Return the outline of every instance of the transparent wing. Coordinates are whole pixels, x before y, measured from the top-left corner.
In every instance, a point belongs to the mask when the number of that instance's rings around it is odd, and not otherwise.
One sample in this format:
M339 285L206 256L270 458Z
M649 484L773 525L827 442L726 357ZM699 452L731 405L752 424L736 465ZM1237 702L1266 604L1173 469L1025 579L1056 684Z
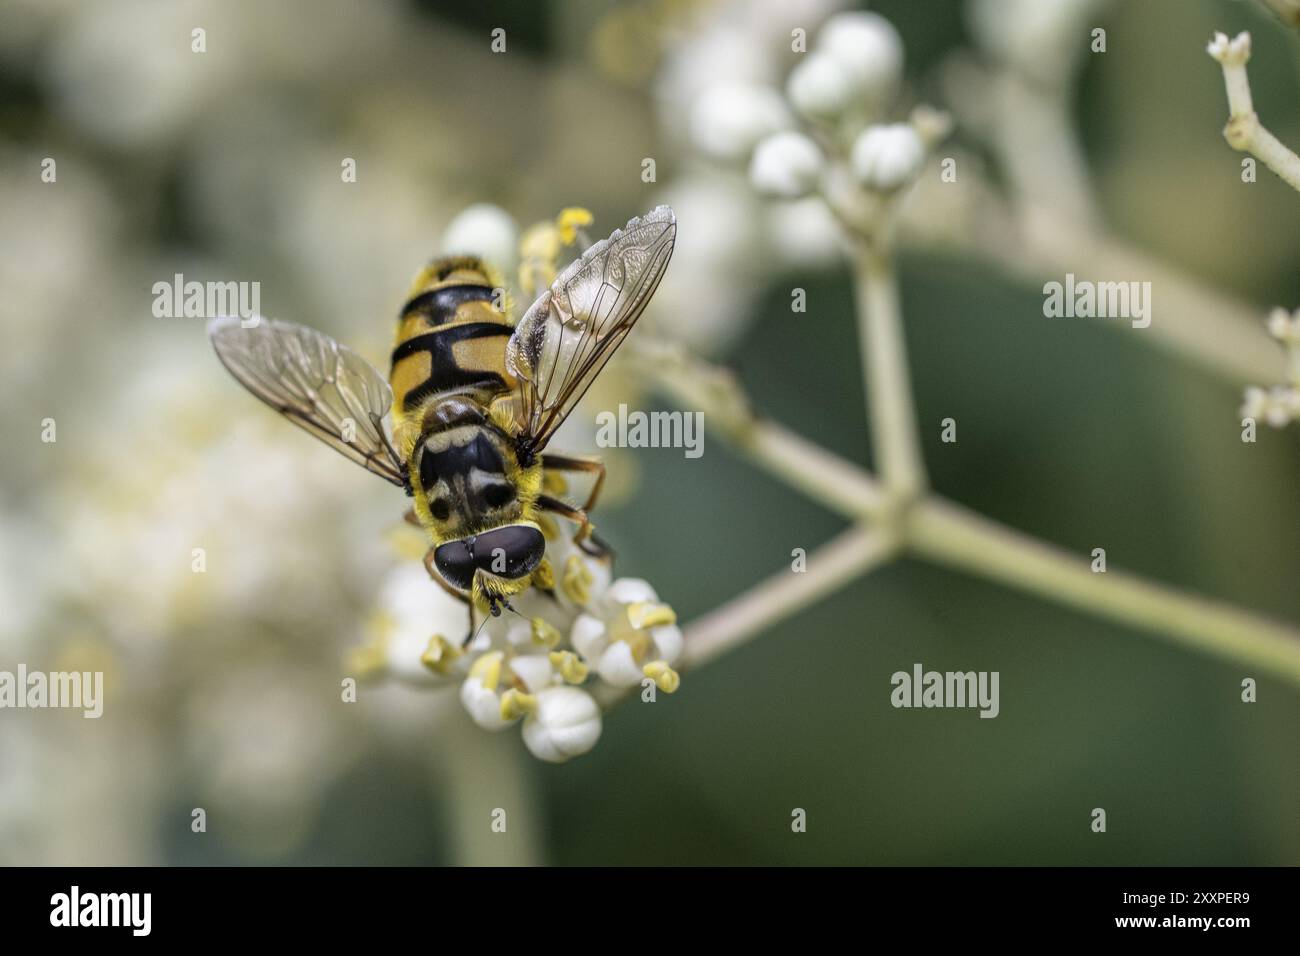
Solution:
M392 405L392 391L382 375L361 357L323 333L301 325L262 318L255 327L243 328L239 317L227 316L211 320L207 330L219 359L232 375L258 398L353 461L398 486L406 486L402 468L391 447L383 421Z
M594 245L566 268L521 318L507 346L507 368L520 382L516 413L521 429L521 447L529 453L542 450L641 315L664 274L673 250L676 232L676 217L668 206L660 206Z

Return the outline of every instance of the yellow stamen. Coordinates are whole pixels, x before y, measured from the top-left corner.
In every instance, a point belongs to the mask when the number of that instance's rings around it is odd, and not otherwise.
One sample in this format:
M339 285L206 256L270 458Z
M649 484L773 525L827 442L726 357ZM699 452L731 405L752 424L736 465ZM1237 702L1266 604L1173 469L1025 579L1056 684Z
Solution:
M373 677L384 670L386 665L384 647L380 644L368 644L363 646L351 649L346 655L345 668L348 673L362 679Z
M676 614L669 605L646 602L638 602L627 605L628 620L632 627L639 630L676 623Z
M489 690L495 690L500 681L503 660L504 656L503 652L493 651L482 655L475 661L470 670L470 677L478 678L483 687Z
M562 636L559 630L541 617L533 617L531 621L531 638L534 644L551 648L555 647L562 641Z
M577 604L586 606L590 599L590 588L594 581L594 577L579 555L571 554L566 561L562 584L564 592L569 598Z
M536 697L513 688L505 692L501 700L500 713L503 720L513 720L524 715L534 713L538 707Z
M589 667L572 651L558 651L548 655L551 663L558 670L565 681L572 684L580 684L585 681L589 673Z
M578 230L591 224L594 220L593 214L585 208L579 207L565 207L556 218L556 224L561 240L565 246L572 245L577 237Z
M530 296L549 286L556 277L558 260L562 245L559 230L553 222L544 222L536 224L525 231L520 242L520 254L519 277L521 288Z
M456 661L463 653L460 647L450 642L440 635L434 635L430 640L428 645L421 657L421 663L435 673L443 675L449 674L454 666Z
M664 661L654 661L645 665L643 669L644 674L654 680L659 689L670 694L675 692L680 685L680 675Z

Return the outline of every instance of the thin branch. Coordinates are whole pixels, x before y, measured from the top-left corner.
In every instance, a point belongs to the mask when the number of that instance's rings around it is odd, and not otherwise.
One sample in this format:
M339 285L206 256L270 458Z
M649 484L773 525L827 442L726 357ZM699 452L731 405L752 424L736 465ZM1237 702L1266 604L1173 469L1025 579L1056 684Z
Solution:
M1120 571L1092 572L1089 562L947 501L929 500L919 504L908 527L908 544L919 556L1024 590L1149 633L1164 635L1177 643L1241 664L1255 666L1300 684L1300 630L1224 603L1179 591Z
M700 666L841 588L869 570L887 561L897 553L898 541L886 531L859 526L846 531L808 556L806 571L798 572L788 569L777 573L689 625L685 633L685 666L692 668Z
M1094 575L1088 561L937 498L924 498L903 530L904 545L921 557L958 568L1148 632L1164 634L1179 643L1229 659L1255 664L1300 683L1300 631L1225 603L1208 600L1116 570ZM752 461L853 522L879 516L881 492L871 476L857 466L776 425L767 425L718 432L735 442L748 434ZM775 588L781 600L745 602L735 637L724 640L713 634L729 634L724 623L741 599L714 611L688 629L688 634L705 634L701 648L717 640L730 647L773 622L760 620L759 614L784 607L784 600L798 596L785 590L812 583L785 579L808 577L785 572L756 587L756 592ZM671 396L682 396L667 376L656 379ZM699 361L693 381L708 379L710 365ZM818 590L809 601L833 589L836 577L828 577L826 591Z
M896 278L889 254L870 242L863 242L859 248L855 280L860 345L876 466L886 491L899 503L909 502L923 492L927 483L920 448L899 304Z
M1249 32L1242 32L1231 40L1223 33L1216 33L1207 48L1208 54L1222 65L1230 115L1223 132L1226 140L1236 150L1251 153L1293 188L1300 191L1300 157L1279 141L1260 121L1254 109L1246 66L1251 56L1251 38Z

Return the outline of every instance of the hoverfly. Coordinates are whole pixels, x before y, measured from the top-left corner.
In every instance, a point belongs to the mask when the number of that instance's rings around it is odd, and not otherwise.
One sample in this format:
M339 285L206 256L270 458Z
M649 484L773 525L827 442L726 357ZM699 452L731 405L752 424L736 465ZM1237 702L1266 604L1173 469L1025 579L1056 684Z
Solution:
M538 518L544 511L577 523L574 542L590 554L607 554L588 517L603 485L605 466L598 459L547 452L548 443L645 310L665 271L675 243L676 219L670 207L661 206L593 245L566 267L514 325L497 304L500 284L492 267L472 255L436 259L418 274L400 312L389 380L353 351L321 332L289 322L263 319L246 328L236 316L210 321L209 334L221 363L255 396L356 463L403 489L414 500L406 520L425 528L433 541L423 561L432 579L470 606L498 616L511 597L529 587L546 548ZM544 477L578 471L595 476L588 499L580 509L544 492Z

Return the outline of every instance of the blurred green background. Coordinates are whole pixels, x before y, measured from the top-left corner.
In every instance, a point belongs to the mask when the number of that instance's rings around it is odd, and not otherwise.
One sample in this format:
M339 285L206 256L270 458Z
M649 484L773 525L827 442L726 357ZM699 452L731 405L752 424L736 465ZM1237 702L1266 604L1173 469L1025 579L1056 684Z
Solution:
M684 679L677 695L613 709L595 751L561 767L532 761L515 733L483 734L445 694L365 687L355 706L337 702L341 654L360 641L375 591L394 558L382 542L402 503L274 418L225 379L196 320L153 318L151 284L171 277L260 280L264 312L324 328L379 361L404 287L457 211L473 202L495 202L526 224L574 203L592 208L600 234L665 198L677 207L682 237L655 321L736 369L761 411L860 464L870 464L848 269L832 255L801 260L753 203L731 209L683 135L672 71L710 31L738 30L784 75L791 25L813 30L838 2L656 3L157 2L41 3L0 1L0 268L4 333L0 669L95 665L108 673L109 697L100 722L61 712L0 712L0 860L7 863L1112 864L1295 864L1300 861L1300 693L1281 681L1033 598L908 559L884 568ZM927 462L937 492L1082 555L1102 545L1113 565L1290 621L1300 621L1300 446L1294 426L1243 445L1236 412L1242 388L1095 320L1044 320L1040 287L1005 277L951 245L913 241L900 254L902 299ZM1083 59L1072 106L1101 212L1115 234L1258 310L1300 305L1300 198L1264 170L1247 186L1220 132L1227 111L1219 68L1203 52L1212 30L1252 30L1255 106L1283 142L1300 143L1300 35L1236 0L1146 0L1096 5L1109 51ZM834 536L843 522L741 461L711 435L698 461L667 448L619 452L629 490L600 515L624 575L646 577L688 622ZM976 47L963 2L881 0L906 44L908 99L944 105L943 68ZM1001 715L892 709L889 676L918 662L935 669L1001 671ZM959 121L951 147L983 159L991 192L1002 178L997 156ZM491 807L512 808L508 834L485 834ZM340 158L358 159L358 183L339 185ZM808 314L790 314L790 287L808 289ZM209 573L190 574L190 549L208 548ZM939 420L958 418L958 443L939 443ZM188 52L193 25L207 28L208 53ZM40 159L57 158L58 184L40 183ZM208 833L190 833L192 807L208 809ZM59 422L56 445L37 440L46 415ZM1245 676L1259 679L1258 703L1239 702ZM1091 808L1107 809L1108 833L1089 831ZM808 810L808 832L791 833L791 808ZM507 29L507 53L489 52L492 28ZM658 183L640 181L645 156L657 158ZM731 247L693 247L692 230Z

